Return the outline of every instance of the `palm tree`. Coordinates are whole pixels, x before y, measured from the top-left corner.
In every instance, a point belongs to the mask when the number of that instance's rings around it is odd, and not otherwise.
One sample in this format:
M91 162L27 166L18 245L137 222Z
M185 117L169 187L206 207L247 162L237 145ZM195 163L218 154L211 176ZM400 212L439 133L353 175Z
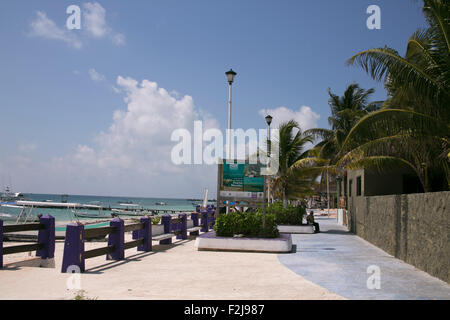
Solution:
M331 115L328 119L331 129L316 128L308 130L304 133L313 135L317 139L321 140L310 153L315 154L315 158L320 160L321 171L320 174L321 177L320 182L321 186L330 175L335 176L343 174L343 165L337 165L344 141L354 125L360 119L371 112L379 109L382 103L381 101L368 102L370 97L374 92L374 89L363 90L357 83L352 83L346 89L342 97L332 93L330 88L328 89L329 99L329 104L331 111Z
M312 191L311 187L317 175L317 170L316 166L320 163L319 159L308 157L310 151L306 149L307 144L313 142L313 136L303 133L296 121L292 120L279 126L279 141L277 141L279 153L278 164L278 173L274 180L273 186L274 193L278 195L283 201L283 206L287 209L287 200L297 198L302 194L306 194Z
M368 103L369 97L374 93L374 89L363 90L358 84L354 83L349 85L345 91L343 96L341 97L331 92L331 88L327 90L330 97L329 104L331 111L331 115L328 119L331 129L316 128L308 130L304 133L313 135L317 139L322 139L315 147L320 150L319 157L329 159L331 164L335 164L338 159L338 155L347 136L356 122L370 112L377 110L382 102L376 102Z
M353 167L369 166L381 169L402 163L407 165L414 170L421 181L425 191L448 190L450 182L449 157L450 143L450 2L442 0L424 0L423 12L429 24L429 28L417 31L410 37L405 57L400 56L395 50L387 47L367 50L358 53L348 60L348 64L356 64L363 68L374 80L384 80L385 86L390 96L381 110L372 113L360 119L351 130L344 141L339 163Z

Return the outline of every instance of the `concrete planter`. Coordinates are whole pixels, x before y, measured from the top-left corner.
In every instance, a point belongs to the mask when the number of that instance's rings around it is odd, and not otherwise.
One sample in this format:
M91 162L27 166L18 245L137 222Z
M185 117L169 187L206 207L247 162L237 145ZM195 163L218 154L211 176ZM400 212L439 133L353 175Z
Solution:
M283 234L278 238L271 239L261 238L243 238L221 237L216 236L214 231L198 236L195 243L195 247L199 250L237 251L263 252L282 253L292 252L292 240L290 234Z
M296 226L284 225L277 225L278 229L281 234L312 234L314 233L314 229L312 225L300 225Z
M156 225L152 225L152 236L156 236L164 234L164 225L160 224Z

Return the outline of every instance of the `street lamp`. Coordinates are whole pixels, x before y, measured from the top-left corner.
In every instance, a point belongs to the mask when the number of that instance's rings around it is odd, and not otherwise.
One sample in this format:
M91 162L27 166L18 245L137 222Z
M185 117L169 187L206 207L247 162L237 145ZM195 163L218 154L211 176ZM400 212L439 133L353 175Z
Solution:
M268 126L268 132L267 147L268 165L267 164L268 170L270 170L270 165L271 147L271 141L270 130L270 126L272 122L272 116L268 115L265 118L266 122ZM269 176L267 181L268 191L268 204L270 204L270 176Z
M227 79L230 85L234 82L234 77L238 74L231 69L225 73L227 77Z
M231 69L225 73L226 75L229 86L229 90L228 115L228 130L227 134L228 148L228 153L226 158L230 160L231 154L231 116L232 96L232 85L234 81L234 77L238 74ZM226 206L226 212L228 215L229 211L229 207L227 206Z
M228 123L228 130L227 134L228 146L228 153L227 158L231 157L231 116L232 96L232 85L234 81L234 77L238 74L231 69L225 73L226 75L229 86L229 96Z

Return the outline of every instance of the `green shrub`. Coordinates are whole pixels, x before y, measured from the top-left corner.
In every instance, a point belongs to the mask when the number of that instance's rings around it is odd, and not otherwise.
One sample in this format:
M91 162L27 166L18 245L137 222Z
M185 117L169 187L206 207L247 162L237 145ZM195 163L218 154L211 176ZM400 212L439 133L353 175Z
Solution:
M275 203L271 204L267 207L266 212L275 216L275 221L277 225L301 225L303 220L303 216L307 213L306 212L305 208L300 206L297 207L290 205L285 209L280 201Z
M262 227L262 213L247 213L234 212L227 214L221 214L216 220L214 228L217 236L228 237L232 237L235 235L243 235L247 237L275 238L279 236L279 232L275 223L275 216L272 214L266 214L266 224L264 230Z
M161 217L159 216L155 217L152 217L151 220L153 225L158 225L160 223L161 219Z

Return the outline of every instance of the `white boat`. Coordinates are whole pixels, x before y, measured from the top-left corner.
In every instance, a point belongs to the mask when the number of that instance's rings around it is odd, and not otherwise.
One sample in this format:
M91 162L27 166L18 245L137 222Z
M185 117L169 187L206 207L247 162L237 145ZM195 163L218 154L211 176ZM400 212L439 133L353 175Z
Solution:
M0 217L1 220L15 221L16 224L29 222L36 221L37 219L33 212L35 208L54 208L65 209L72 214L73 219L76 220L81 217L87 217L88 214L94 218L107 218L104 216L96 216L93 212L92 214L84 213L79 213L75 214L77 208L84 207L79 203L70 203L56 202L34 201L17 201L13 204L0 204L1 207L8 208L14 208L21 209L17 216L12 214L6 213L2 213L4 218ZM101 208L102 207L98 207L100 212ZM93 205L89 208L94 208Z
M112 208L111 211L119 213L133 212L142 211L144 210L143 207L138 204L128 204L122 203L119 205L125 208L121 209L123 208L117 209L119 208Z
M80 212L76 210L72 210L72 212L75 217L82 218L88 218L95 219L108 218L100 212L100 211L96 213L90 212Z
M167 205L167 203L163 202L155 202L155 205L159 205L164 206L162 205Z
M0 220L7 221L16 221L17 219L17 217L13 216L13 215L5 213L1 213L0 211Z
M16 206L22 209L17 217L16 224L20 223L24 223L38 219L34 216L33 211L36 208L42 207L43 208L65 208L68 210L71 208L75 209L81 205L77 203L61 203L53 202L31 201L16 201Z
M24 197L23 193L19 192L13 193L8 186L6 186L3 193L0 196L0 201L5 201L3 202L10 201L14 201L19 200L24 198Z
M13 215L5 213L0 213L0 220L5 221L18 223L25 222L34 222L38 221L37 217L32 217L25 220L25 217L20 217Z
M123 203L119 204L124 207L123 209L111 208L112 213L111 215L112 217L123 216L135 216L139 217L152 214L149 211L144 209L144 207L138 204Z
M4 221L13 221L17 224L19 223L32 222L37 221L37 217L36 217L32 215L32 209L27 212L27 208L23 206L16 205L10 204L2 204L1 203L0 208L11 209L16 209L20 210L18 214L13 214L4 212L0 212L0 219Z
M142 217L146 215L151 215L151 213L146 211L135 212L131 211L124 211L120 212L116 211L114 212L112 212L111 215L112 217L125 216L129 216Z

